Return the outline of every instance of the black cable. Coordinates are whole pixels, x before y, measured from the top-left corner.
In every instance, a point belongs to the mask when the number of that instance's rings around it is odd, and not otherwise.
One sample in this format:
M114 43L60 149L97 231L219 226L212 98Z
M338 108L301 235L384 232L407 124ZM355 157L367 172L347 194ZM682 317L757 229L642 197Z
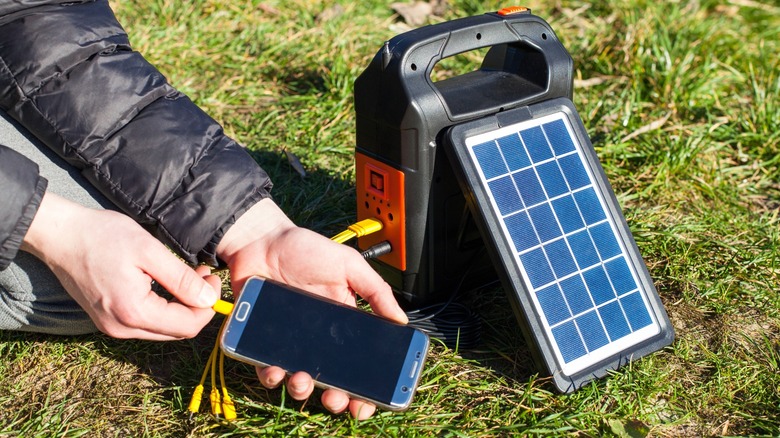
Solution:
M418 328L434 338L441 340L449 349L466 350L473 349L479 346L481 342L482 323L480 317L465 305L458 302L449 302L441 305L442 308L434 313L421 318L410 318L409 325Z
M430 336L441 340L449 349L474 349L481 344L482 321L479 315L464 304L454 300L463 292L462 288L465 281L470 274L475 261L482 252L477 250L468 264L469 268L463 274L449 298L444 302L427 306L414 310L406 312L409 319L409 324L425 332Z
M434 338L441 340L450 349L473 349L479 346L481 342L481 331L482 327L480 317L467 306L459 302L455 302L455 298L460 295L462 286L469 274L474 261L482 252L478 250L468 264L469 268L463 274L453 292L445 302L434 304L406 312L409 319L409 325L418 328ZM392 249L389 242L384 241L369 248L361 253L365 259L372 259L390 253Z

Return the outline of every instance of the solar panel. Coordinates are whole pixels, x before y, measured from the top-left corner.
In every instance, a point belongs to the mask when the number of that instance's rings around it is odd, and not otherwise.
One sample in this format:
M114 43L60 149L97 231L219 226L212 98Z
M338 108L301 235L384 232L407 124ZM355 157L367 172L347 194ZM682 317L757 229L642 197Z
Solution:
M575 109L568 99L558 99L499 114L450 128L447 135L448 150L468 198L487 246L491 248L519 317L525 324L527 338L538 348L542 360L561 391L568 392L620 365L671 343L674 335L666 314L610 187Z

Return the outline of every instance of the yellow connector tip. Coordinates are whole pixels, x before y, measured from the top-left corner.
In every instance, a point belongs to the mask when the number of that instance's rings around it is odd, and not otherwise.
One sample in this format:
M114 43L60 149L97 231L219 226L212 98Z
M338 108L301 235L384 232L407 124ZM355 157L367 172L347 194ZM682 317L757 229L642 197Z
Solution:
M233 303L228 302L223 300L218 300L212 308L216 312L225 315L229 315L232 311L234 306Z
M236 420L237 416L235 405L231 398L225 393L223 396L222 406L222 410L224 418L229 421Z
M222 414L222 409L219 391L215 388L213 388L210 393L211 411L213 415L218 416Z
M198 385L193 392L188 408L188 410L191 414L190 413L190 417L199 411L201 402L202 400L202 396L204 389L203 385Z

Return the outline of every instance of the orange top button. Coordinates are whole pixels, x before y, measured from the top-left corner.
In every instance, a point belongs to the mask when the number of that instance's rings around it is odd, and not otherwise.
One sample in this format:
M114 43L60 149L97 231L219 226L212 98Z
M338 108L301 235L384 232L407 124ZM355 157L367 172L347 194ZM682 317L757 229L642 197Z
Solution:
M527 7L517 6L510 6L512 7L507 7L503 8L498 11L497 12L498 15L502 15L502 16L515 14L529 11Z

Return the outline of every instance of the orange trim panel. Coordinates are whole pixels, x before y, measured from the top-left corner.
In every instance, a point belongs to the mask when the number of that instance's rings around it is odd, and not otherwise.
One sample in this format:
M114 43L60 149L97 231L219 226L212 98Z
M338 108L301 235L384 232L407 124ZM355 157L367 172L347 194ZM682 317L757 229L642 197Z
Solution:
M381 261L402 271L406 270L404 173L386 164L368 157L360 153L356 153L356 184L357 206L357 221L374 217L382 221L384 228L380 231L358 239L358 246L362 250L386 240L390 242L392 250L389 254L379 257Z

